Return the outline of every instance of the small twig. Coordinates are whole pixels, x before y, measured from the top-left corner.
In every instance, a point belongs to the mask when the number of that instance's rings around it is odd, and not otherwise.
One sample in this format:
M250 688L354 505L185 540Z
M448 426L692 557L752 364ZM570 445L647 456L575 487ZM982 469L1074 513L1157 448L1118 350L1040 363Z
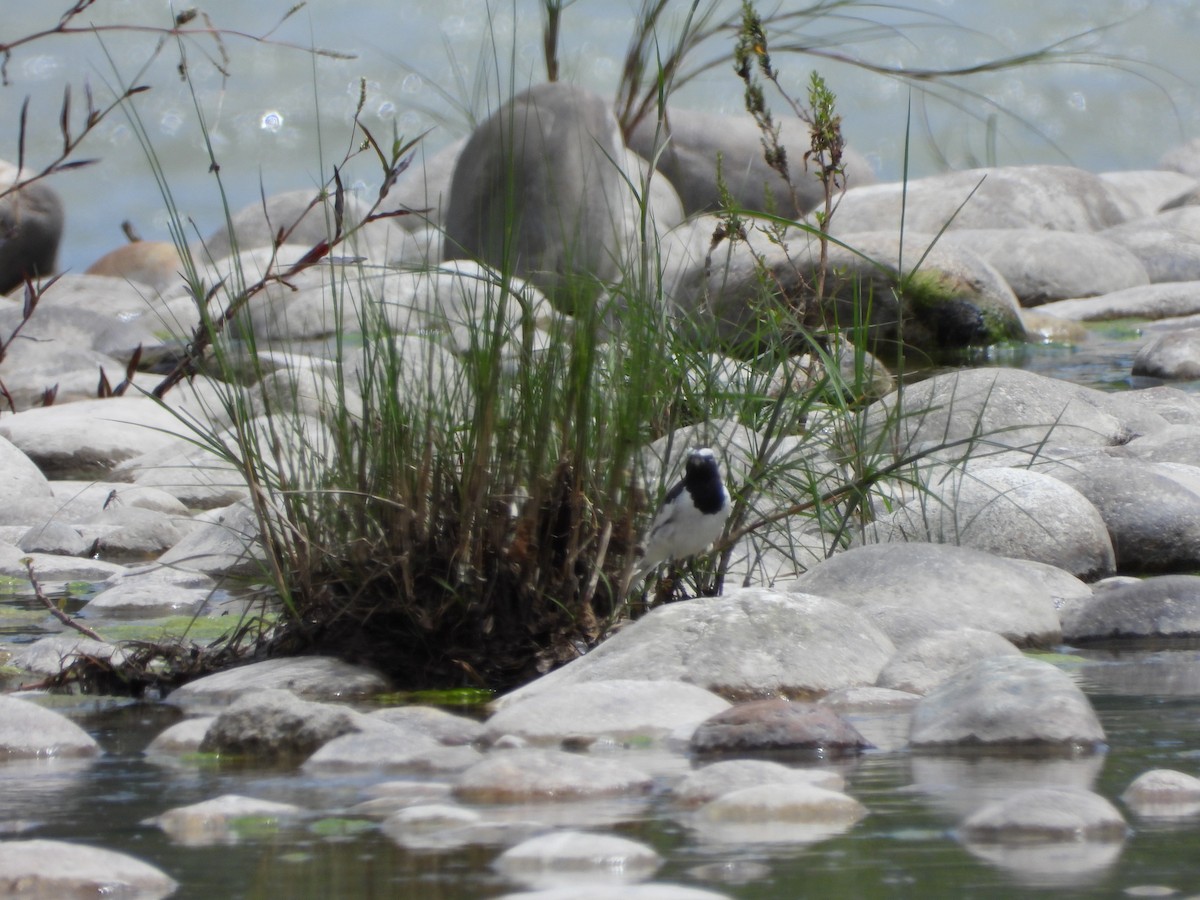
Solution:
M33 560L27 556L23 561L26 567L29 579L37 598L59 622L82 633L93 640L104 642L104 638L88 627L78 622L58 608L45 594L33 570Z

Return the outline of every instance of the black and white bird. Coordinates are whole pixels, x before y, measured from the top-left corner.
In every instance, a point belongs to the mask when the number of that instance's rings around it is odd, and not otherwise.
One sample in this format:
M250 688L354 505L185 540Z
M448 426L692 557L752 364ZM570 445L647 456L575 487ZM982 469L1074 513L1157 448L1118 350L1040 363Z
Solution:
M696 448L689 453L683 479L667 492L645 539L645 549L634 576L635 580L641 578L665 561L682 559L701 553L720 537L730 511L730 499L721 477L716 454L710 448Z

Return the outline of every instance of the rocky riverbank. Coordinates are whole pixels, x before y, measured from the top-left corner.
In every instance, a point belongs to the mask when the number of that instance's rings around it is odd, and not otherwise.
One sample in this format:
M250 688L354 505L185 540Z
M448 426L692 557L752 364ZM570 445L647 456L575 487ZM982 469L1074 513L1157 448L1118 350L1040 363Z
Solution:
M914 463L896 474L849 549L805 522L736 546L724 595L662 606L623 628L595 650L496 701L483 723L418 706L364 711L363 702L397 688L378 673L319 657L255 663L187 684L164 699L187 715L145 750L175 763L206 753L310 774L355 772L371 784L358 814L404 847L501 847L495 866L518 885L623 872L632 881L652 878L662 862L654 848L615 836L590 801L664 796L689 829L728 843L810 842L843 832L871 813L828 768L795 766L872 752L1080 759L1102 758L1107 739L1089 699L1061 669L1032 652L1091 642L1187 641L1200 630L1200 398L1167 385L1113 394L1004 367L945 372L874 401L848 421L814 420L810 430L881 443ZM0 415L0 576L54 591L74 582L100 586L77 616L101 635L128 621L220 620L222 577L256 572L262 553L245 478L195 437L233 426L220 386L201 373L167 393L164 405L143 394L160 376L134 372L125 396L94 399L99 370L116 383L134 360L173 359L200 317L178 279L175 248L135 244L42 290L31 316L20 290L0 303L0 340L7 340L0 375L15 410ZM1047 165L957 173L909 183L901 245L898 185L857 185L855 167L833 222L839 240L867 251L892 276L920 262L941 287L932 305L880 304L869 325L933 351L1024 336L1086 341L1080 322L1137 317L1149 335L1130 374L1192 379L1200 368L1193 318L1200 310L1200 146L1171 152L1162 171L1100 174ZM567 159L551 185L525 191L529 223L567 215L596 257L580 257L532 224L525 233L512 327L533 328L564 315L562 279L585 274L616 281L646 252L629 188L654 185L646 205L663 269L663 302L673 314L714 321L717 353L753 328L752 287L766 270L790 299L805 303L809 245L745 244L712 252L712 196L697 185L716 150L757 158L744 123L704 128L681 115L657 177L616 134L601 103L535 93L514 108L572 118L571 129L530 140L530 184L549 158ZM388 270L364 269L339 257L265 290L252 318L274 369L255 389L254 427L266 429L283 401L297 426L296 458L319 459L328 397L362 373L336 372L313 348L373 296L403 335L404 384L454 381L495 237L481 210L495 187L481 182L496 144L486 127L431 167L419 189L399 181L397 201L429 214L371 221L358 235L353 253ZM1092 792L1092 775L961 810L961 840L986 847L1038 841L1051 856L1084 846L1081 871L1122 844L1129 827L1111 798ZM160 872L98 852L63 871L63 846L21 834L0 844L0 884L40 884L47 893L101 883L165 897L177 886ZM329 236L322 206L300 193L251 204L233 219L243 267L300 257ZM64 716L39 707L36 696L0 697L0 759L94 758L99 745ZM222 842L237 819L306 817L322 811L242 796L163 810L147 824L183 844ZM8 684L34 683L82 657L117 658L133 646L63 634L5 648ZM713 418L648 451L668 476L683 449L701 440L717 448L732 484L746 480L760 435L741 423ZM1196 810L1200 783L1186 773L1147 771L1123 796L1127 809ZM700 898L721 893L653 884L589 888L586 896ZM823 441L818 468L836 475L857 450L847 437ZM229 274L228 234L207 241L210 279ZM759 513L771 516L790 500L766 493ZM270 247L280 225L298 222L285 245ZM763 178L754 175L743 202L757 202ZM348 303L333 303L333 285L351 285ZM352 201L339 216L365 215Z

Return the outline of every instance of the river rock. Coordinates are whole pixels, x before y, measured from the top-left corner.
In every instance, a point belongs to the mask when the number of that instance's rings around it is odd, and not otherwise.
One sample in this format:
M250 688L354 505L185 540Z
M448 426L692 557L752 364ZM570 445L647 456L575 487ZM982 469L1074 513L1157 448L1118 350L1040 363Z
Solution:
M232 794L227 794L216 798L187 806L173 808L155 817L145 820L143 824L157 826L177 843L191 847L209 846L219 844L239 842L238 822L247 822L256 834L261 833L268 822L278 824L279 820L294 819L305 814L305 810L295 805L264 800Z
M1101 173L1100 177L1108 184L1118 189L1125 198L1134 205L1143 216L1148 216L1158 211L1169 201L1190 191L1197 186L1196 178L1180 172L1157 169L1141 170L1122 170Z
M968 841L985 842L1040 842L1123 841L1128 833L1128 828L1122 816L1108 800L1093 792L1076 789L1043 787L1019 791L1007 798L988 805L966 819L960 826L960 832Z
M492 865L505 877L534 886L562 883L578 884L582 881L598 881L603 883L639 881L649 877L662 865L662 858L650 846L616 836L568 830L560 830L528 839L500 854Z
M1123 443L1131 436L1127 427L1112 412L1107 393L1018 369L988 367L946 373L909 386L870 405L865 414L865 431L858 442L885 440L897 455L917 452L957 462L970 455L974 465L1009 465L1016 455L1025 465L1043 456L1050 447L1063 446L1071 448L1105 447ZM997 448L1010 448L1018 453L999 456Z
M150 900L169 897L178 889L178 883L158 869L127 854L73 842L37 839L0 841L0 892L7 896L41 898L121 896Z
M0 243L0 294L5 294L22 284L25 279L47 278L54 273L64 220L63 204L57 192L44 180L21 184L21 180L29 175L10 163L0 160L0 233L4 238Z
M0 506L8 506L15 503L18 499L39 498L49 498L53 496L53 491L46 477L34 462L5 436L0 433Z
M180 518L188 515L188 509L176 498L165 491L121 482L87 481L57 481L50 481L50 488L63 516L69 521L84 521L109 507L117 506L151 510L168 516Z
M1033 307L1056 300L1093 296L1149 283L1148 273L1137 256L1117 243L1100 235L1029 228L957 228L946 232L941 241L949 246L965 248L983 258L1003 276L1023 307Z
M76 525L94 554L113 560L137 561L154 558L179 543L193 524L191 519L165 515L154 510L114 505L87 518Z
M849 723L830 708L809 703L795 703L781 699L767 699L742 703L709 717L697 727L690 740L690 749L696 754L727 754L769 752L811 753L821 757L852 755L870 747L870 743Z
M107 475L117 464L154 448L177 445L191 431L174 412L149 399L138 397L115 397L106 399L83 401L27 410L0 420L0 434L28 455L50 477L86 473Z
M720 597L689 600L659 607L621 630L588 654L497 700L498 708L550 689L572 684L619 679L688 682L729 698L742 699L776 696L810 697L853 684L871 684L895 649L889 640L863 617L839 602L805 593L788 594L765 589L737 589Z
M1034 165L977 169L947 173L907 181L850 188L842 198L832 221L836 236L883 227L899 227L903 216L905 230L935 234L947 227L951 229L1033 228L1069 232L1095 232L1138 216L1139 210L1118 190L1090 172L1066 166Z
M59 522L51 521L44 524L31 527L17 540L17 546L26 553L42 553L69 556L82 556L93 546L93 542L84 537L78 528Z
M999 656L985 659L962 671L925 696L914 710L910 742L919 749L1005 750L1020 749L1048 752L1096 752L1105 742L1105 733L1089 701L1070 676L1047 662L1025 657Z
M178 251L174 243L166 241L138 240L118 246L95 261L85 270L85 274L104 276L144 285L155 292L177 284L183 280L181 273L183 269Z
M413 728L366 717L366 721L358 721L359 730L334 738L311 755L300 768L305 772L317 774L358 770L421 773L442 776L463 771L481 760L480 752L469 746L447 747L428 735Z
M564 685L539 692L516 703L507 704L488 720L485 727L485 735L490 741L506 735L515 735L534 743L558 742L583 738L608 738L619 741L654 739L660 740L683 726L695 725L730 707L729 701L691 683L618 679Z
M1121 247L1139 260L1151 283L1192 281L1200 279L1200 239L1184 230L1137 220L1105 230L1099 236ZM1077 293L1077 297L1088 296Z
M729 759L711 763L689 774L673 787L671 795L676 802L686 806L697 806L733 791L752 786L776 784L807 784L835 791L843 791L845 783L844 778L835 771L824 769L801 769L768 760L752 759Z
M381 831L402 847L412 850L448 850L474 843L485 843L475 839L482 836L481 832L488 827L482 815L476 811L446 803L431 803L405 807L394 812L380 826ZM520 832L519 823L509 823L518 825L512 830Z
M1192 816L1200 811L1200 779L1183 772L1166 769L1156 769L1141 773L1121 795L1121 800L1141 817L1177 818Z
M409 209L413 213L393 219L395 225L414 233L429 227L440 228L449 198L451 184L458 159L467 141L464 137L437 148L429 142L429 136L414 147L412 161L389 191L385 209Z
M486 731L484 725L474 719L451 713L435 707L414 705L391 707L377 710L368 714L369 718L421 732L448 746L459 746L473 744L484 739Z
M929 633L901 646L880 674L877 684L881 687L922 695L926 694L964 669L982 659L998 656L1019 656L1020 652L1012 643L992 632L969 628L960 628Z
M454 793L459 800L472 803L519 803L580 800L645 794L654 784L650 776L616 759L600 758L548 749L515 749L492 752L461 774L455 784Z
M1063 611L1063 639L1071 641L1102 640L1116 638L1176 638L1200 636L1200 576L1183 574L1161 576L1110 586L1096 590L1091 601Z
M866 529L866 539L878 542L926 541L959 545L1006 557L1037 561L1055 566L1087 581L1114 573L1115 555L1105 523L1096 507L1080 492L1052 476L1033 470L1002 467L973 469L957 469L925 479L924 493Z
M179 541L159 557L158 562L163 565L212 575L223 574L259 574L263 572L265 551L259 540L259 525L254 512L246 500L224 508L206 511L196 516L193 528Z
M205 716L185 719L170 726L160 733L146 746L145 753L150 758L200 753L200 745L216 716Z
M100 753L100 745L81 728L61 714L40 706L34 702L0 695L0 758L11 759L26 757L91 757ZM0 874L5 868L0 864ZM0 842L0 849L7 845ZM0 885L4 881L0 875Z
M729 895L698 888L664 883L645 883L647 884L583 885L560 886L526 892L505 894L497 900L731 900Z
M245 478L229 461L218 456L206 447L187 444L164 446L129 459L114 468L111 476L115 479L127 479L139 487L160 490L173 496L188 509L212 510L229 506L245 498L248 494Z
M595 281L618 280L637 240L636 217L626 178L636 181L636 173L625 173L623 141L609 104L589 91L562 83L542 83L519 94L475 130L464 147L456 165L445 222L447 259L472 258L515 273L537 285L565 311L572 312L571 293L595 294Z
M347 701L365 699L390 689L389 682L379 673L329 657L309 656L269 660L237 667L192 681L168 695L168 702L194 712L210 709L220 710L242 695L255 693L267 689L285 689L306 700Z
M854 548L834 555L793 582L790 589L837 598L875 623L899 645L927 633L953 627L968 627L994 632L1019 645L1052 645L1060 639L1060 628L1052 595L1038 575L1022 563L967 548L941 544L908 543L872 545Z
M1108 456L1120 459L1135 459L1153 463L1174 463L1200 467L1200 424L1169 424L1163 428L1137 437L1126 444L1111 448L1106 451Z
M69 582L99 582L125 571L125 566L85 557L65 556L37 552L29 553L12 548L11 552L6 549L7 545L0 543L0 575L6 575L23 581L28 579L27 559L31 562L34 575L44 588L51 589L49 585L64 585Z
M845 794L808 784L767 784L743 788L720 796L697 809L689 822L708 840L729 843L809 843L834 836L847 830L867 815L867 807Z
M303 700L288 690L268 689L241 696L216 716L206 733L200 749L205 752L267 760L294 759L307 756L322 745L343 734L361 730L360 721L362 716L346 707Z
M1131 574L1152 574L1190 571L1200 567L1200 471L1197 467L1166 463L1153 463L1127 458L1087 457L1074 460L1062 460L1042 470L1073 487L1089 499L1100 512L1112 538L1118 571Z
M717 183L719 165L723 182L739 208L766 211L768 192L773 199L769 211L788 217L801 216L824 202L824 189L804 157L812 142L808 125L788 115L779 119L780 141L788 154L790 176L796 197L781 176L764 162L763 134L749 115L724 115L672 107L661 124L654 114L642 118L628 135L629 145L646 159L652 159L678 192L687 215L718 210L722 202ZM843 152L845 176L834 195L847 185L867 185L875 180L868 161L854 150L847 147Z
M1132 375L1170 380L1200 380L1200 328L1188 328L1181 330L1161 333L1153 337L1139 349L1133 361Z
M1200 281L1182 281L1127 288L1093 297L1068 299L1046 304L1038 309L1042 313L1082 322L1105 321L1124 318L1157 319L1200 314Z

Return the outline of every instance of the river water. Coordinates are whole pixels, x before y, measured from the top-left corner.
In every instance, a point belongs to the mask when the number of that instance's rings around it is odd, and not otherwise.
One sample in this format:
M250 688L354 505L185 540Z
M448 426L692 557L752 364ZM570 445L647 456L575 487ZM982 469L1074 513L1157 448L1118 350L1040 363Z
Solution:
M235 208L257 201L260 194L319 185L360 137L350 127L362 84L367 85L362 120L381 140L424 133L429 152L463 134L510 92L544 78L539 1L529 0L314 0L280 25L293 0L207 0L196 7L225 32L219 42L208 36L166 41L154 31L107 30L114 26L170 27L173 8L164 0L98 0L72 23L79 33L51 35L13 49L0 99L0 158L17 159L20 106L29 97L26 164L37 169L53 161L61 144L60 115L63 86L72 85L72 132L79 132L86 82L101 106L123 85L150 85L133 105L162 167L174 204L200 235L222 223L222 198L206 147L206 130L229 202ZM785 89L799 97L812 67L822 72L839 98L846 135L886 180L900 178L907 142L912 175L978 163L1069 162L1097 171L1153 167L1165 149L1194 136L1200 75L1200 8L1187 0L1008 0L1002 4L958 0L906 0L901 11L853 3L807 20L793 42L882 65L940 69L968 66L1054 45L1061 55L1051 62L962 77L950 86L912 92L905 83L818 56L774 53ZM166 207L130 121L120 111L103 120L78 151L97 164L53 179L69 209L61 263L76 272L123 241L119 223L128 219L145 238L167 238ZM636 13L635 0L576 0L564 10L561 43L562 77L614 97ZM734 113L741 108L740 83L728 65L719 65L680 88L677 103ZM3 43L53 28L69 2L22 3L7 0L0 32ZM376 165L364 157L346 169L347 183L373 195L382 177ZM710 61L732 46L722 35L701 46L692 59ZM667 46L690 3L676 0L660 41ZM354 59L312 55L290 45L340 51ZM772 32L775 48L790 40ZM266 43L238 35L271 35ZM721 0L726 13L738 4Z

